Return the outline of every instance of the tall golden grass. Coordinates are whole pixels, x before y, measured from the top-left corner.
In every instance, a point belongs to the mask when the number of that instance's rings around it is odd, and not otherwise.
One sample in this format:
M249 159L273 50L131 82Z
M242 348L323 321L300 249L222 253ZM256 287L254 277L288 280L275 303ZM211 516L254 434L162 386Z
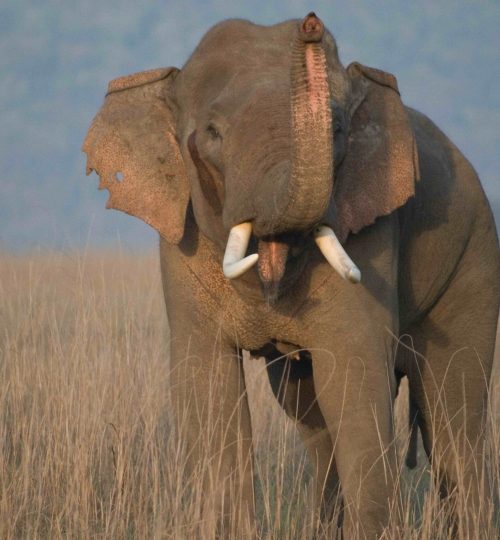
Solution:
M168 401L168 328L163 302L157 257L120 254L60 254L18 255L2 254L0 260L0 538L202 538L211 536L200 516L205 495L199 475L186 475L182 439L171 435ZM292 421L288 420L272 396L262 361L244 359L255 442L256 465L257 537L275 539L312 538L318 519L313 510L310 466ZM451 538L447 509L438 503L438 491L430 479L428 463L420 447L418 469L402 472L401 487L403 529L391 523L386 538ZM491 415L491 477L497 481L496 497L500 475L500 437L498 405L492 406L497 416ZM406 391L404 387L396 414L399 451L403 455L407 438ZM500 532L493 520L490 529L476 529L477 538L497 538ZM493 386L500 388L500 374L497 368ZM490 504L485 511L495 513Z

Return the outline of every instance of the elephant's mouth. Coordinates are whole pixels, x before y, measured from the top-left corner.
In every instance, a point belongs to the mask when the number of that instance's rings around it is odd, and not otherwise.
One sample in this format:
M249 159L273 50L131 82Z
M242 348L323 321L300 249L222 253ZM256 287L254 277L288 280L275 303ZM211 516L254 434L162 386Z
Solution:
M265 236L258 238L252 237L252 223L247 221L231 228L227 242L223 262L223 271L226 277L232 279L239 277L257 263L258 273L264 288L265 295L269 301L277 298L281 282L284 276L290 252L295 255L294 251L300 253L303 247L308 245L307 236L289 233L283 233L279 235ZM344 250L331 228L326 226L317 226L313 232L314 241L328 262L343 278L355 283L360 281L361 275L359 270ZM250 243L252 254L246 255ZM256 247L258 253L253 252ZM257 240L257 245L253 242Z
M275 301L279 295L281 286L290 284L289 281L294 281L302 271L304 266L305 258L300 256L304 251L306 246L310 245L310 236L292 232L283 234L266 236L260 238L256 238L256 246L259 257L257 265L258 274L261 282L264 295L267 301L271 303Z
M288 259L296 258L303 250L304 246L304 240L303 236L290 233L275 235L259 238L257 242L258 257L258 273L262 284L264 295L268 302L273 302L278 298L280 286L284 277Z

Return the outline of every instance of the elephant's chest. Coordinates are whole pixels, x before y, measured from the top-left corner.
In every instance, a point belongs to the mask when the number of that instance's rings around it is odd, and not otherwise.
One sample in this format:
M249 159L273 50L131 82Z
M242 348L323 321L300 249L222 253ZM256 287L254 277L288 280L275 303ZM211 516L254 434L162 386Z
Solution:
M226 331L233 335L240 347L249 350L258 350L265 346L270 341L275 341L284 334L291 334L286 328L287 326L280 316L270 311L254 309L246 313L245 312L232 309L224 312L224 324Z
M259 350L271 341L282 354L288 354L293 349L310 347L315 345L315 337L318 331L318 326L328 323L327 319L320 314L331 313L331 307L332 298L336 296L336 288L330 279L332 274L327 267L325 272L319 270L314 276L304 280L295 287L290 289L275 305L271 305L256 296L249 299L235 290L227 294L222 310L222 318L224 327L227 333L236 339L239 346L247 350Z
M303 312L298 314L297 309L281 309L263 304L257 305L247 303L238 298L232 298L224 307L222 316L225 329L237 342L241 348L252 351L256 351L264 347L271 342L284 354L288 354L290 350L306 346L305 340L306 330L308 326L307 319Z

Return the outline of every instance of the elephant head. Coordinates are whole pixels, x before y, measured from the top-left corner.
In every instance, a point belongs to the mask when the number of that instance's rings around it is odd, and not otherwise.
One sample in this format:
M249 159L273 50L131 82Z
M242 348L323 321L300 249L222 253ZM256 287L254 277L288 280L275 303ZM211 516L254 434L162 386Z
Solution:
M171 68L148 71L111 81L103 106L90 127L83 149L88 155L87 171L96 170L101 178L100 187L111 191L107 207L119 209L142 219L159 231L168 242L178 243L183 235L187 205L191 199L195 219L202 232L225 250L223 265L226 277L235 278L257 263L262 283L275 291L294 256L313 238L330 263L344 277L359 282L359 272L342 247L349 234L355 233L404 204L414 193L417 168L413 134L393 76L355 63L345 69L339 61L335 40L313 12L302 21L290 21L265 28L242 20L228 20L210 29L182 70ZM259 253L245 257L252 233Z

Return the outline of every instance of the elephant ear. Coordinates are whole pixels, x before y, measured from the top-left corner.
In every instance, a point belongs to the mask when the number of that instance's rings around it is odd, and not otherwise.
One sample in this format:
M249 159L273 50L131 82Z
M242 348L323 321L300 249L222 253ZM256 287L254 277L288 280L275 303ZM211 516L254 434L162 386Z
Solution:
M82 148L87 155L87 175L94 169L100 177L99 189L108 189L110 195L105 207L117 209L139 218L153 227L170 243L178 243L183 235L186 208L189 198L189 188L185 167L175 135L175 122L168 104L169 89L178 71L175 67L141 72L111 81L102 107L92 122Z
M337 212L336 231L340 240L344 242L350 232L355 233L375 222L377 217L387 215L406 203L415 194L415 183L419 178L417 150L414 136L407 113L401 101L396 79L394 75L355 63L348 65L347 71L351 80L353 95L350 112L351 124L346 155L336 174L334 198Z

